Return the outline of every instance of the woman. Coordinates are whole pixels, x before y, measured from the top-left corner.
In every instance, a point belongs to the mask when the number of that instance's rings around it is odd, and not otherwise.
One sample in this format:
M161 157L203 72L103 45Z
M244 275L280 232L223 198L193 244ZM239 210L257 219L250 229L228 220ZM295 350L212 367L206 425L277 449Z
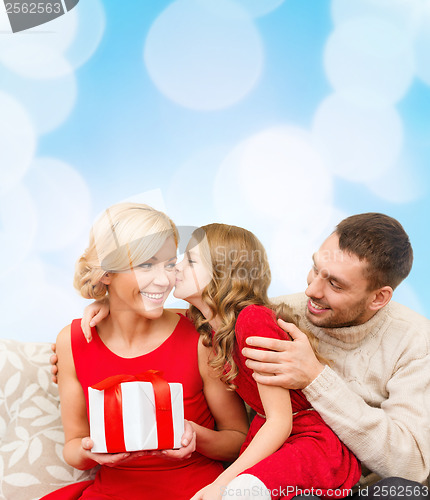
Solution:
M219 460L231 460L235 458L247 432L247 421L242 402L214 376L208 364L210 349L204 346L190 321L183 316L163 309L163 305L174 284L177 242L177 231L172 221L164 214L144 205L123 203L106 210L92 228L89 246L77 263L74 285L85 298L100 299L108 295L111 313L92 331L93 341L89 346L85 341L77 319L62 330L57 339L59 375L58 379L65 439L64 456L69 464L79 469L87 469L101 464L94 481L70 486L49 495L45 498L135 499L139 500L169 498L188 500L200 488L217 477L223 470ZM135 375L150 369L161 370L167 382L178 382L183 384L185 417L195 436L179 451L105 453L91 453L92 442L89 436L88 401L87 388L111 376L121 374Z

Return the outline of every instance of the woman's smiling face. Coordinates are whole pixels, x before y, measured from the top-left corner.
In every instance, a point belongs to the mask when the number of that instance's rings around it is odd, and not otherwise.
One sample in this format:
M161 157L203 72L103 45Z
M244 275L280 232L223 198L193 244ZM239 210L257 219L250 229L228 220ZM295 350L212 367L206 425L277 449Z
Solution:
M145 262L135 266L130 271L115 273L109 273L108 280L109 294L111 303L111 307L123 307L131 310L135 310L137 314L153 317L162 314L164 304L175 283L176 245L173 237L169 237L156 254Z

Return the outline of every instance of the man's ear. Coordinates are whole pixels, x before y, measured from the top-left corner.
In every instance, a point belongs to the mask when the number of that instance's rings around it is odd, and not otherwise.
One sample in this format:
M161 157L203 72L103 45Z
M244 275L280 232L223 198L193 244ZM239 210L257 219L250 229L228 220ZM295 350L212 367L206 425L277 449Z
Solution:
M103 284L108 285L110 285L112 277L110 273L105 273L101 279L100 280Z
M376 311L382 308L388 304L392 297L393 293L393 289L389 286L385 286L379 289L378 289L373 292L373 299L370 304L369 307L370 310Z

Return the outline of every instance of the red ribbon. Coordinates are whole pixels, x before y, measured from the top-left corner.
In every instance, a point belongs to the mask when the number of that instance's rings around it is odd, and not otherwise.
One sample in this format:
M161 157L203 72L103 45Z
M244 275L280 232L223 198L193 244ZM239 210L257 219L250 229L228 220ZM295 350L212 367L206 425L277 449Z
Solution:
M104 390L104 410L105 432L107 451L110 453L121 452L125 451L124 432L122 410L122 398L121 383L137 381L149 382L153 385L155 403L158 444L158 449L171 449L174 445L174 431L170 387L167 381L162 378L161 372L154 370L150 370L136 375L118 375L107 378L91 387L99 391Z

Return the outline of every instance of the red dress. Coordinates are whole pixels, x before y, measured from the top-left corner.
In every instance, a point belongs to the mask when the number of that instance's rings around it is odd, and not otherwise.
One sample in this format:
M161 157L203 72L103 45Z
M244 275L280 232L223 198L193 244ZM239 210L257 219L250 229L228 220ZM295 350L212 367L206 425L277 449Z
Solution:
M361 467L359 462L350 450L344 445L316 411L312 410L310 405L301 391L290 390L293 415L292 432L280 449L241 474L251 474L260 479L271 492L272 499L288 498L307 493L313 488L313 495L340 498L348 495L350 488L357 483L361 474ZM256 382L252 377L252 371L245 364L246 359L240 352L246 345L246 338L253 336L287 339L287 334L277 325L274 311L262 306L252 305L242 310L238 316L235 327L237 344L234 358L239 370L238 374L234 382L237 386L237 392L245 402L258 413L252 423L241 452L245 450L257 432L265 422L263 405L260 399Z
M120 374L136 374L151 369L160 370L167 381L182 383L184 395L184 415L186 419L211 429L214 429L214 422L203 393L203 385L198 366L198 347L199 335L190 320L181 315L179 321L172 334L154 351L135 358L123 358L110 351L101 340L95 329L92 330L93 339L91 343L87 343L80 327L80 320L74 320L71 327L72 349L77 376L83 388L88 407L88 387L110 376ZM92 499L103 500L164 500L169 499L188 500L200 489L214 480L223 470L221 463L207 458L195 451L190 458L180 461L175 461L151 456L141 457L132 462L116 467L101 466L97 473L95 480L68 486L48 495L43 499L56 500Z

